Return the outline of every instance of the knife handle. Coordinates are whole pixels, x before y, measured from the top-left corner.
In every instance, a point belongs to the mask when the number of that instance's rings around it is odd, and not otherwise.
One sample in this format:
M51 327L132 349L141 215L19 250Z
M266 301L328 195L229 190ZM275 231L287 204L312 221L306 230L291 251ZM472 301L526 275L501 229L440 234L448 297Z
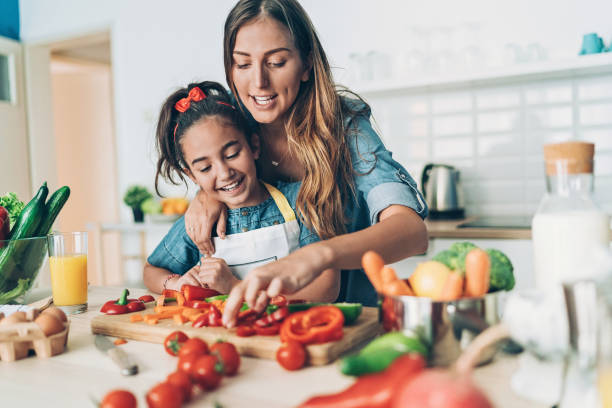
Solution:
M108 356L110 356L113 361L121 368L121 374L126 376L133 375L138 373L138 366L130 363L128 356L124 351L117 348L114 348L107 351Z

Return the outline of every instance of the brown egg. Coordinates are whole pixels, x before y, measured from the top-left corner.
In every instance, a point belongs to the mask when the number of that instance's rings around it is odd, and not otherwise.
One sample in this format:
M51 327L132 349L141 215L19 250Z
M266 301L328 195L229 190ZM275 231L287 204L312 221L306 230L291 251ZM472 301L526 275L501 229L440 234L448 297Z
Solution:
M58 318L51 314L42 314L37 317L34 321L40 328L47 337L60 332L64 330L64 326L62 322Z
M8 325L12 324L25 322L27 321L25 312L19 311L18 311L9 315L0 321L0 325Z
M49 314L53 315L61 321L63 322L67 322L67 318L65 313L60 308L52 306L42 311L42 314Z

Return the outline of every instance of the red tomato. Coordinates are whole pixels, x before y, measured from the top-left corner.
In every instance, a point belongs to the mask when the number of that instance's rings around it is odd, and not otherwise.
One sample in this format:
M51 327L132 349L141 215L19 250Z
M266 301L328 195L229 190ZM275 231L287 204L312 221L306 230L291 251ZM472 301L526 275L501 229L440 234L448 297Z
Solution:
M286 369L291 371L299 369L303 367L305 363L306 359L306 352L304 346L296 341L290 340L287 342L282 344L281 346L277 351L276 355L276 359L281 366Z
M239 368L241 360L240 361L240 356L234 344L227 342L220 341L215 343L211 347L211 354L215 355L223 365L223 373L228 376L232 376L236 374Z
M134 395L130 391L124 390L112 390L105 395L101 403L100 408L137 408L137 401Z
M149 408L180 408L183 402L183 393L181 389L167 382L156 384L146 395L146 400Z
M187 402L191 400L193 387L190 377L186 372L178 370L168 375L166 381L171 384L179 388L183 391L183 401Z
M199 338L190 338L183 343L178 353L179 357L189 354L204 355L209 353L209 349L207 343L203 340Z
M213 390L218 386L222 378L222 366L214 355L203 355L197 359L192 369L192 379L203 388L207 390Z
M197 354L193 353L182 356L179 356L177 367L177 371L183 371L191 377L193 368L195 361L201 356Z
M189 338L184 332L180 331L174 331L167 336L164 341L164 347L167 353L173 356L177 356L182 346Z

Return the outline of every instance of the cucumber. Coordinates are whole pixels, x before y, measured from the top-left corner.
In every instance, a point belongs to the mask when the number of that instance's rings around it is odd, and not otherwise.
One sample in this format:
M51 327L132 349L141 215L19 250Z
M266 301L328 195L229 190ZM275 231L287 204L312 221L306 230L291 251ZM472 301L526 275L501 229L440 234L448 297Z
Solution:
M362 310L362 305L359 303L297 303L293 304L289 304L288 306L290 313L306 310L316 306L334 306L340 309L344 316L345 321L345 325L350 325L354 323L358 318L361 314Z
M45 208L45 201L48 194L48 189L46 181L39 189L34 198L24 207L9 234L10 242L3 249L0 253L0 294L8 291L14 288L18 283L20 271L17 264L24 254L29 242L21 240L24 238L29 238L35 235L36 231L42 220Z
M59 213L65 204L70 194L70 188L66 185L57 190L50 196L45 205L44 217L39 225L35 236L40 237L46 236L50 230ZM21 270L20 277L25 278L34 279L38 270L41 266L47 252L47 244L46 240L35 240L28 245L27 252L27 256L21 259L17 259L18 267Z

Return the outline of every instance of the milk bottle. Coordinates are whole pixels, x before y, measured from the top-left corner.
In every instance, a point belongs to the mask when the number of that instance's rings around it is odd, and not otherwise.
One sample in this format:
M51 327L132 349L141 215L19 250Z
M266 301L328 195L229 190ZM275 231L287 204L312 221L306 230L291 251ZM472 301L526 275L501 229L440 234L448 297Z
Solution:
M610 222L608 215L596 207L593 201L593 166L594 144L584 142L567 142L544 146L547 191L532 221L532 238L534 254L534 268L536 287L544 289L563 282L572 281L591 277L597 267L594 261L597 257L597 252L609 248Z

